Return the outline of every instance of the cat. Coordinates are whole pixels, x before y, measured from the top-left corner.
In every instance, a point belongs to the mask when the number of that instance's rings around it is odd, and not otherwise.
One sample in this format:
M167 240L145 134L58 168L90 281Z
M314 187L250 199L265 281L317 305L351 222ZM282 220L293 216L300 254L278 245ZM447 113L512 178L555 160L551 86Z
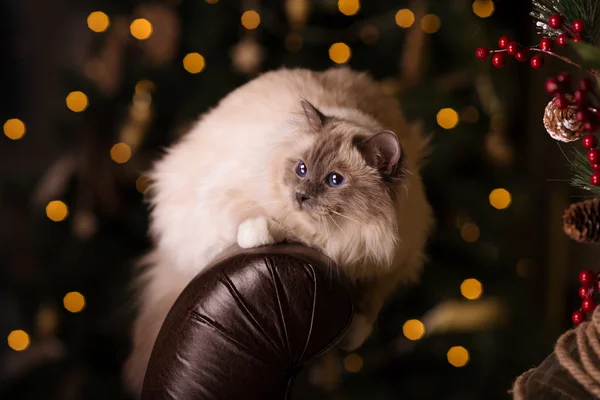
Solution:
M236 244L244 249L288 240L303 243L322 251L342 268L357 288L357 313L341 345L348 350L357 348L369 335L382 304L399 284L415 280L424 261L424 247L433 222L432 212L418 171L429 145L419 124L408 124L404 119L398 102L367 74L342 67L319 72L302 69L281 69L265 73L230 93L216 107L205 114L154 166L151 172L151 233L155 242L154 250L143 260L146 270L141 277L140 311L133 330L133 350L125 366L125 382L134 393L140 391L153 344L165 317L175 300L192 278L224 250Z

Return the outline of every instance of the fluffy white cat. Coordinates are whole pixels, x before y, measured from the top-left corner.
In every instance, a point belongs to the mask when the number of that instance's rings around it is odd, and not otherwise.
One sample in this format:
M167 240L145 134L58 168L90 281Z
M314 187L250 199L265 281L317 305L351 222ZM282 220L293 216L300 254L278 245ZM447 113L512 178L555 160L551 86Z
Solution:
M298 69L282 69L264 74L234 91L201 118L179 142L172 146L151 171L151 231L156 247L144 260L146 269L140 279L142 290L139 313L134 325L132 353L125 367L125 378L132 391L139 392L153 345L166 314L186 285L222 251L236 244L248 248L286 240L301 242L320 250L340 265L354 283L359 293L358 312L342 344L346 349L356 348L365 340L384 301L400 283L415 279L423 262L423 250L432 222L432 214L423 189L419 168L428 143L419 126L406 124L396 100L367 75L343 67L320 72Z

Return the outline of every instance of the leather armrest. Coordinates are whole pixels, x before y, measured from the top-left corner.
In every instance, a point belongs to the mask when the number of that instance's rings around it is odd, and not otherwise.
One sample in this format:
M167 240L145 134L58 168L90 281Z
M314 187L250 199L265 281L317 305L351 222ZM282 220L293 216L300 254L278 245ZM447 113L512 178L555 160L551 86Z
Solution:
M289 399L292 380L304 364L334 345L346 330L353 316L354 309L350 288L344 276L331 261L316 251L297 244L284 244L257 249L236 251L223 257L198 275L184 290L170 311L157 338L146 373L142 399Z

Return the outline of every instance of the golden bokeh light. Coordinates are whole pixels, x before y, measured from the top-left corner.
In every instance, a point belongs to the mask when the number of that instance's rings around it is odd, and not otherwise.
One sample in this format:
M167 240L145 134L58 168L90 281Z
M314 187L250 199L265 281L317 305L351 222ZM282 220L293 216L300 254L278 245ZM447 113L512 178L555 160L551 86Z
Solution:
M463 121L467 123L475 123L478 121L479 117L479 112L477 108L473 106L468 106L461 110L459 118L461 122L462 121Z
M535 265L533 261L533 260L526 258L519 260L519 261L516 266L516 272L518 276L524 279L528 279L534 276L535 272Z
M64 296L63 301L64 308L73 313L77 313L82 311L85 307L86 303L85 298L81 293L77 292L69 292Z
M22 351L28 348L30 344L30 337L25 331L21 330L13 330L7 337L8 344L10 348L16 351Z
M131 158L132 152L130 146L125 143L118 143L112 146L110 151L111 159L117 163L120 164L126 163Z
M366 25L361 28L361 29L359 33L361 40L366 44L371 45L375 44L379 40L380 36L379 30L374 26L370 25Z
M353 353L348 355L344 358L343 365L344 363L344 368L349 372L355 373L360 371L362 369L363 365L363 359L359 354Z
M404 336L410 340L415 341L421 339L425 334L425 328L424 324L420 321L416 319L412 319L405 322L402 329Z
M491 0L475 0L472 5L473 12L480 18L487 18L493 15L495 8L494 2Z
M192 74L196 74L202 72L205 67L205 58L201 54L197 53L189 53L184 57L183 62L184 69L188 72Z
M87 95L80 91L73 91L67 95L66 100L66 104L69 109L74 112L82 112L87 108L89 103Z
M57 200L53 200L48 203L46 207L46 214L49 219L55 222L59 222L64 220L68 217L69 212L68 208L64 202Z
M483 293L483 288L482 284L478 280L473 278L470 278L463 281L460 287L461 294L466 298L470 300L475 300L481 297Z
M147 193L148 190L150 185L150 179L148 176L142 175L141 176L137 178L135 183L137 191L143 194Z
M206 3L211 4L216 4L221 0L205 0Z
M130 28L131 35L135 38L139 40L146 40L151 36L153 32L153 28L151 23L147 19L143 18L138 18L140 19L136 19L131 23Z
M351 50L349 46L342 42L338 42L333 44L329 49L329 56L332 61L338 64L342 64L348 62L351 57Z
M464 347L460 346L451 347L447 353L447 358L449 363L455 367L462 367L468 364L470 358L469 353Z
M491 117L490 122L490 127L493 131L498 132L502 132L506 130L506 118L502 115L500 114L496 114Z
M495 208L499 210L505 209L509 207L512 201L511 193L505 189L501 188L497 188L492 191L489 196L489 201L491 205Z
M95 11L90 13L87 19L87 22L89 29L95 32L103 32L107 30L110 24L109 17L103 12L99 11Z
M259 25L261 21L260 16L256 11L252 10L248 10L243 13L241 18L241 22L245 29L251 30L256 29Z
M295 32L291 32L293 33L288 34L285 39L285 46L288 51L293 52L299 52L303 45L303 39L301 35Z
M472 243L477 241L480 235L480 230L478 226L475 224L470 222L463 225L460 230L461 236L463 240L469 243Z
M24 123L19 119L10 119L5 122L3 126L3 130L5 135L10 139L15 140L19 140L24 136L26 132L26 128Z
M148 80L141 80L136 84L135 88L135 92L138 96L144 92L153 92L156 90L156 86L152 81Z
M426 33L431 34L436 32L440 30L441 24L441 19L437 15L433 14L427 14L421 19L420 24L422 30Z
M341 13L347 16L355 15L360 9L360 1L358 0L338 0L338 8Z
M407 28L411 27L414 23L415 21L415 17L413 12L409 9L401 9L396 13L395 17L395 21L398 26L402 28Z
M436 118L438 125L447 130L452 129L458 125L459 121L459 115L454 109L450 108L444 108L439 111Z

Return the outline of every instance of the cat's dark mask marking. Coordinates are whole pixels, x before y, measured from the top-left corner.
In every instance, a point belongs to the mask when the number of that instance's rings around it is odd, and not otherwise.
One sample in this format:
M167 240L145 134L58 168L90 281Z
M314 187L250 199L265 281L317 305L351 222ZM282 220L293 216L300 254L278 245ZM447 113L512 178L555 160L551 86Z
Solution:
M384 179L394 181L400 178L400 168L402 152L399 140L393 132L389 131L382 131L367 139L361 138L356 138L354 142L360 152L368 165L376 169Z
M325 123L327 117L320 112L317 108L307 101L303 99L301 102L305 115L310 126L314 131L319 132L321 131Z

